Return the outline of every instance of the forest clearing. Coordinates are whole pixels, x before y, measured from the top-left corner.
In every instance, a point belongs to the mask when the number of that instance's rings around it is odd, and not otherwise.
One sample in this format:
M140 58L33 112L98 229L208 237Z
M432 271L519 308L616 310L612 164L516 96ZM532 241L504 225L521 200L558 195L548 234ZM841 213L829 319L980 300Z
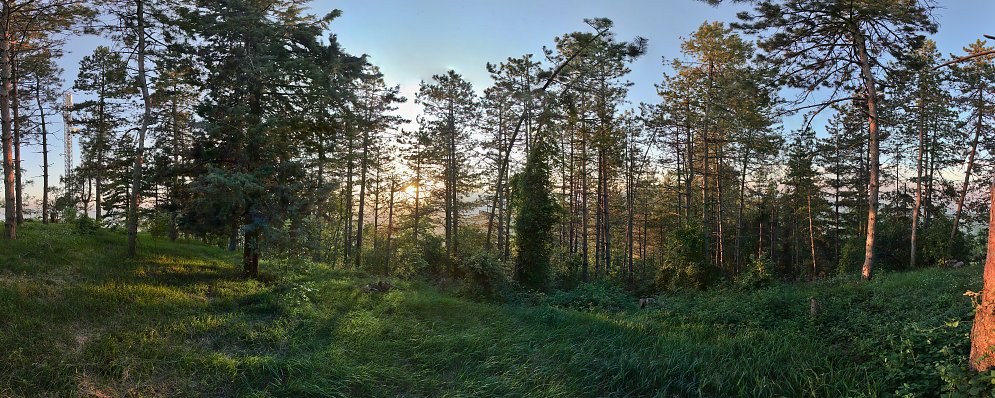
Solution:
M995 208L995 37L986 32L995 4L917 0L633 0L622 5L595 0L420 1L214 0L0 0L0 136L3 182L0 270L0 397L288 396L767 397L995 397Z
M102 231L80 234L69 226L26 223L19 241L0 244L0 346L18 348L6 351L0 365L0 394L16 396L532 396L555 397L610 396L926 396L955 387L968 391L970 378L965 372L972 307L963 291L979 289L979 266L886 274L867 284L854 277L762 288L661 295L647 309L639 309L635 298L610 285L593 285L575 291L523 296L515 303L490 303L461 298L458 288L444 291L423 282L387 279L394 287L385 293L364 291L363 287L383 278L296 261L269 264L262 281L242 278L236 258L221 249L200 244L148 239L147 250L135 260L123 260L122 234ZM811 313L811 299L819 301L817 313Z

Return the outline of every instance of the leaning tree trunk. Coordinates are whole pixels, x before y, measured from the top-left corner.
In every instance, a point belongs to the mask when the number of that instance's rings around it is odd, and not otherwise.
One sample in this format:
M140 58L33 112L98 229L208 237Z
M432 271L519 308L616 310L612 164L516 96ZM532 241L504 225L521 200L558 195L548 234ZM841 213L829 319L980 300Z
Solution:
M977 146L984 126L983 122L984 108L983 110L984 101L982 97L984 90L984 85L979 91L976 128L974 136L972 141L967 163L964 180L961 192L954 215L953 224L946 247L946 255L949 255L957 232L966 196L970 186L970 180L976 155Z
M857 48L863 80L868 110L869 136L869 175L868 198L868 210L865 249L865 257L861 273L862 279L869 280L872 276L875 248L875 239L879 198L879 140L876 83L871 69L871 65L866 46L865 38L857 26L855 32Z
M987 246L987 256L983 273L983 289L980 296L980 302L975 312L975 318L971 333L971 340L970 363L971 368L979 372L986 371L995 364L995 353L991 352L995 344L995 228L991 228L995 225L995 183L991 189L991 196L990 219Z
M145 137L152 117L151 110L151 101L146 76L145 57L146 47L143 0L136 0L136 33L138 44L137 52L138 74L138 84L142 95L144 111L138 137L137 148L132 172L131 197L129 203L127 249L128 257L134 257L137 252L137 241L139 210L141 202L141 187Z

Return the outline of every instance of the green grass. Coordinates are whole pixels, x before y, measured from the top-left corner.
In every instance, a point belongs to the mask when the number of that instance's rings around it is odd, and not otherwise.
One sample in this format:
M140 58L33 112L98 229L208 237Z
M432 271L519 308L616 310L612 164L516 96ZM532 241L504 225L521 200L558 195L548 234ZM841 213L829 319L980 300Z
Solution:
M27 224L20 230L21 240L0 242L0 396L468 396L526 396L549 397L604 396L885 396L898 393L932 397L945 387L944 376L965 364L971 306L963 291L980 289L980 268L936 269L885 275L868 284L849 279L778 286L753 292L727 290L662 296L654 309L613 312L582 312L546 304L510 305L480 303L454 297L419 282L394 281L399 288L385 294L363 293L361 286L376 279L362 274L297 263L263 265L271 280L265 283L240 278L236 258L219 249L192 243L172 243L143 237L139 259L125 260L123 235L104 231L80 236L71 226ZM817 298L822 308L816 316L809 313L809 298Z

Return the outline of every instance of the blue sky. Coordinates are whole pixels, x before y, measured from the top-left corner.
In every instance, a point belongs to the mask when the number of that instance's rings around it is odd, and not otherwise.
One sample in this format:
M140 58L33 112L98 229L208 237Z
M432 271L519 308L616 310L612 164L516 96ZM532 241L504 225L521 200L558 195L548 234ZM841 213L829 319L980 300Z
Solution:
M662 56L671 59L680 56L680 41L705 21L734 21L736 12L745 9L742 5L709 6L694 0L557 0L513 0L491 1L447 0L320 0L311 2L315 14L324 14L334 9L342 9L343 15L333 23L332 30L346 50L354 54L368 54L372 62L380 67L388 83L400 85L409 102L401 107L401 113L412 119L418 110L412 99L419 83L451 68L464 75L479 92L489 84L489 77L483 65L530 53L541 58L542 47L552 45L553 38L569 32L589 29L583 22L583 18L606 17L615 21L615 31L620 41L642 36L649 40L649 52L632 64L629 78L634 84L628 97L632 103L657 101L654 84L659 82L665 69L661 62ZM940 25L940 32L933 37L943 54L961 53L961 48L986 33L995 34L990 18L995 12L995 1L942 0L936 17ZM106 40L90 36L71 37L67 45L67 54L61 63L65 71L66 88L70 88L77 73L80 59ZM25 178L35 183L25 189L27 193L36 198L40 196L41 157L37 146L22 149L26 171ZM63 168L61 119L48 128L51 133L53 184L57 184ZM793 118L787 121L787 128L792 128Z

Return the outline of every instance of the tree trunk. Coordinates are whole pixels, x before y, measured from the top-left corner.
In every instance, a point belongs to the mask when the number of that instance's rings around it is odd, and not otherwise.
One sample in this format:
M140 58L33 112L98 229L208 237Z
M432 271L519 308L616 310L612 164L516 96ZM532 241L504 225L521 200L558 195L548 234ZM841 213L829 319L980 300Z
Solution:
M864 37L859 27L855 27L856 44L864 83L868 111L869 133L869 177L867 229L865 247L865 257L861 273L862 279L867 280L871 279L874 260L876 224L879 199L879 144L877 103L876 83L873 75Z
M741 271L742 267L741 242L743 223L745 200L746 182L748 171L748 161L750 153L748 148L744 153L742 160L740 184L739 200L737 214L737 220L734 246L735 244L735 262L734 275L738 275Z
M991 186L990 201L990 219L987 244L987 255L983 273L983 289L980 295L980 301L978 306L975 310L975 317L971 332L970 368L982 373L995 365L995 353L992 349L995 345L995 184Z
M414 206L412 239L417 247L418 239L420 215L419 209L420 203L421 179L421 154L420 152L416 155L415 176L415 191Z
M495 215L497 207L501 199L500 194L502 189L503 175L503 169L499 163L497 171L497 180L495 185L495 189L493 193L490 211L488 216L487 229L485 243L485 250L490 251L491 249ZM503 157L503 152L505 144L504 132L503 109L500 109L498 116L498 154L499 162Z
M818 274L817 269L816 253L814 237L814 226L812 214L811 199L811 193L807 197L807 204L808 218L809 230L810 244L812 264L812 268L813 272L812 279L815 280Z
M982 96L984 92L983 84L978 93L977 118L975 132L971 145L966 168L964 180L954 215L952 228L950 234L946 247L946 255L950 255L954 240L959 227L959 223L967 193L970 187L970 180L974 165L977 146L983 130L984 101Z
M918 112L918 142L916 166L917 171L916 186L916 191L911 223L910 246L910 268L916 268L917 252L917 241L918 223L922 201L923 154L924 150L924 134L925 136L923 100L920 93Z
M42 100L41 83L39 76L35 82L35 91L40 120L41 139L42 147L43 188L42 197L42 211L41 216L43 224L49 223L49 171L48 151L47 138L47 126L45 118L45 111Z
M252 278L258 277L259 242L259 231L254 228L246 230L244 236L243 259L243 271L246 276Z
M138 84L142 95L144 111L138 137L137 148L132 172L131 197L129 203L127 247L127 253L129 257L134 257L137 252L137 241L139 210L141 203L141 190L144 144L148 128L151 122L152 115L151 110L152 106L146 76L145 58L146 46L144 19L144 0L136 0L136 31L138 48L137 49Z
M20 225L24 222L23 209L23 192L21 143L22 133L20 111L19 81L17 60L16 55L11 58L12 73L11 77L12 81L11 96L12 121L13 125L14 155L15 185L16 224Z
M353 155L353 137L350 135L346 137L347 145L347 169L346 182L343 193L344 206L343 207L344 212L345 229L343 235L343 263L344 267L352 258L352 254L353 218L352 208L353 210L353 176L354 170Z
M388 211L387 230L385 248L385 263L384 270L385 274L389 276L390 274L392 254L392 241L394 224L393 221L395 202L396 181L392 178L391 180Z
M355 268L359 269L362 264L363 234L363 230L365 221L365 202L369 143L369 134L364 130L362 141L362 153L360 163L360 191L359 189L356 238Z
M588 181L587 164L588 162L586 129L581 135L581 202L582 224L581 242L582 260L582 280L587 283L590 279L589 270L590 266L589 261L589 227L588 186Z
M8 29L1 29L3 37L0 41L0 83L2 87L0 91L0 130L2 130L3 152L5 225L5 237L12 240L17 238L16 230L15 195L15 174L13 158L13 139L11 125L10 95L11 89L11 53L10 42L11 36ZM8 1L2 1L2 22L6 28L11 27L12 10Z

